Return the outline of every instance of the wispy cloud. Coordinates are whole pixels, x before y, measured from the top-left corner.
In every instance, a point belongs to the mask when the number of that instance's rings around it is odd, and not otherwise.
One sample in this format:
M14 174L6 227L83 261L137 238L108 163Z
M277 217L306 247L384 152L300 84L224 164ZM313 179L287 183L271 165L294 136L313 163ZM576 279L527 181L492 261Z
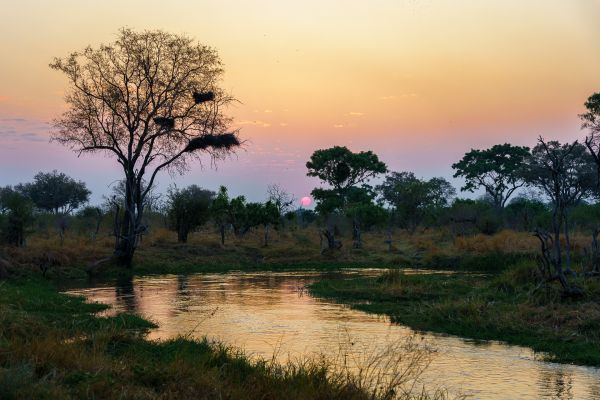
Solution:
M235 123L238 125L253 125L263 127L269 127L272 125L268 122L259 120L242 120L244 121L239 121Z
M357 112L353 111L346 114L349 116L363 116L366 114L362 112Z
M416 93L411 93L404 93L400 95L392 95L380 96L379 99L382 100L386 101L387 100L393 100L399 98L407 98L416 97L419 95Z
M13 116L0 118L0 141L4 146L6 143L25 142L43 142L48 141L48 135L49 127L47 123L37 120L32 120L20 117L14 117Z
M281 122L280 124L279 122L279 126L284 127L288 126L289 124L285 122Z
M335 124L334 123L333 128L339 129L344 128L345 125L343 124Z

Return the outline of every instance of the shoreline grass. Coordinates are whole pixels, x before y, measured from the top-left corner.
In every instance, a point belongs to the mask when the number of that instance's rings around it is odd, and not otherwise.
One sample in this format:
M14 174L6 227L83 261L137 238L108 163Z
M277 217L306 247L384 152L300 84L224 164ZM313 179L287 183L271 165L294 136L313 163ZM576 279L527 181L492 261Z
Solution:
M471 339L484 340L496 340L533 349L542 360L593 366L600 366L600 283L596 280L578 280L578 284L586 288L587 297L578 301L561 300L558 286L536 284L535 267L531 262L522 262L497 275L466 274L438 275L407 275L397 270L392 270L377 278L354 278L343 280L322 280L309 286L310 294L347 304L356 309L371 313L388 315L392 321L408 326L415 330L449 334Z
M280 365L273 362L248 358L239 350L206 341L180 337L165 341L148 341L144 334L153 324L135 315L122 314L112 317L100 317L95 314L108 306L87 303L81 298L58 293L49 282L35 279L0 282L0 399L46 398L59 399L80 398L127 399L202 398L261 399L383 399L447 399L447 394L439 390L431 396L423 392L413 393L394 392L392 385L388 390L376 392L366 386L364 378L335 372L327 360L318 359Z

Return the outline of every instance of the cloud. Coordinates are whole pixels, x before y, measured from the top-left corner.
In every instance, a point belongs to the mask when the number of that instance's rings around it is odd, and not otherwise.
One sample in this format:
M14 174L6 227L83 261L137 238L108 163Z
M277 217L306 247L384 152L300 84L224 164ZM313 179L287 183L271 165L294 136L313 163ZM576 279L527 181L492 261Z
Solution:
M8 116L0 118L0 140L6 144L6 142L43 142L48 141L48 134L49 127L47 123L37 120L33 120L25 118Z
M263 127L269 127L272 125L269 123L264 121L258 120L245 120L241 121L235 123L238 125L253 125Z
M288 123L284 122L282 122L278 124L280 125L278 126L284 127L288 126Z
M273 111L269 109L267 109L263 111L265 112L263 113L272 113Z
M352 111L354 112L350 112L346 115L351 116L362 116L366 115L362 112L356 112Z
M335 124L334 123L333 128L339 129L344 127L344 124Z
M415 93L410 92L412 93L404 93L398 96L396 95L388 95L379 97L380 100L385 100L383 101L389 100L393 100L399 98L397 97L404 98L416 97L419 95Z

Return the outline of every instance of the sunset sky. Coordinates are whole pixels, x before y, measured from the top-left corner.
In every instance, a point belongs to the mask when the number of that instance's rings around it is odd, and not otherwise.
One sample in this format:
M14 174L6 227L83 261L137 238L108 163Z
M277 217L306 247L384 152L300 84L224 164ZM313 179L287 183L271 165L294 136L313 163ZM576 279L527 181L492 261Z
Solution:
M506 142L532 146L538 135L563 141L583 138L577 117L587 96L600 89L600 0L517 0L273 1L20 1L0 0L0 186L31 180L36 171L57 169L88 183L95 204L121 174L111 158L89 155L80 157L57 144L49 143L49 122L64 110L65 79L47 66L55 56L113 41L119 28L156 29L185 34L217 49L225 65L223 86L242 102L229 110L248 145L237 156L219 164L217 171L195 165L184 177L159 176L161 190L174 181L179 185L196 184L213 190L224 183L234 195L245 193L250 200L263 200L268 184L279 183L300 198L310 193L317 181L306 176L305 164L314 149L346 144L351 150L374 150L393 171L411 170L421 177L452 176L451 165L470 149Z

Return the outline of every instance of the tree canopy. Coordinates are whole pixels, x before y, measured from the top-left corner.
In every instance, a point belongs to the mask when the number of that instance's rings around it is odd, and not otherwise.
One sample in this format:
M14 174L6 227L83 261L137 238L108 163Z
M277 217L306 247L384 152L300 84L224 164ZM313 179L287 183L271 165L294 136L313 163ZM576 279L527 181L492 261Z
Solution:
M196 185L191 185L183 189L179 189L173 186L168 193L168 216L172 227L174 227L178 235L178 241L183 243L187 242L188 235L193 230L206 223L210 216L209 211L215 196L214 192L209 190L203 189Z
M40 172L35 175L32 183L18 185L16 189L29 197L33 202L37 208L57 214L68 214L89 201L89 197L91 193L87 188L85 183L81 181L77 181L61 172L55 170L48 173Z
M462 177L466 181L461 190L472 192L479 188L484 188L487 194L492 198L494 205L498 208L503 208L513 193L525 184L522 175L522 167L524 162L529 155L529 148L506 143L495 145L489 149L481 150L472 149L458 162L451 166L455 171L454 177Z
M383 183L377 187L381 197L385 202L392 206L397 217L403 225L413 232L426 216L432 215L435 209L448 206L456 193L454 189L449 182L442 178L433 178L429 180L423 180L419 179L411 172L393 172L388 175Z
M322 204L322 211L332 211L336 209L344 209L347 202L349 189L361 184L374 177L387 171L386 165L371 151L354 153L345 147L336 146L328 149L315 150L306 166L308 170L307 176L317 177L326 184L330 185L332 189L314 189L312 195L318 203Z

